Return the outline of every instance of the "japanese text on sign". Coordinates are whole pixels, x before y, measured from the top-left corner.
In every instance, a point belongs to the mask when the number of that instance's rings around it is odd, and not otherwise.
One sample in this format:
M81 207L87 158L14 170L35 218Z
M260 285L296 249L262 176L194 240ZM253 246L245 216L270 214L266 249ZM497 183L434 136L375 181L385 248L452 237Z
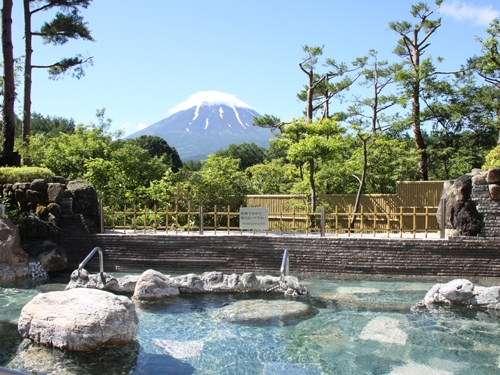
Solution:
M241 207L240 210L239 225L240 229L268 230L268 208L252 207Z

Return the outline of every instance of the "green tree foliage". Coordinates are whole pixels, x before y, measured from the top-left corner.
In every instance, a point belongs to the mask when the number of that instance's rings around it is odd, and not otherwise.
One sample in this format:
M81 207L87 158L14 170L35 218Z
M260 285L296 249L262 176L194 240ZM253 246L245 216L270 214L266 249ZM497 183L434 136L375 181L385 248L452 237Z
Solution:
M282 157L270 160L266 160L261 164L257 164L249 167L244 171L249 178L251 184L256 190L256 194L288 194L292 189L293 184L297 182L299 178L296 167L290 163L286 163Z
M240 160L240 170L243 171L252 166L258 164L262 164L266 156L266 149L252 142L253 143L243 143L238 145L234 144L230 144L227 149L218 151L215 155L222 157L228 157Z
M184 163L183 162L183 167L187 170L194 172L200 170L202 166L202 161L200 160L190 160Z
M493 20L489 27L486 31L489 36L485 39L481 38L476 39L482 46L482 55L472 57L468 62L468 66L476 71L484 80L490 84L500 88L500 54L499 50L500 36L500 22L498 18Z
M105 158L110 154L111 136L104 134L98 129L92 129L78 124L73 134L62 133L56 137L50 137L43 133L32 136L30 144L28 149L22 151L24 155L29 155L33 166L42 166L51 169L57 175L63 176L72 179L79 179L84 178L85 172L85 161L95 158Z
M68 119L58 116L45 116L39 113L33 112L31 120L31 133L35 135L36 134L45 134L50 137L51 136L56 136L61 133L65 133L70 134L74 132L76 126L73 118Z
M84 161L85 179L92 184L98 193L99 198L105 199L107 205L117 207L141 205L146 204L141 199L141 194L144 188L150 186L151 181L160 180L168 168L158 157L151 157L148 151L136 145L127 142L112 145L113 150L105 158L101 157L89 158Z
M309 192L311 199L311 210L315 213L317 202L317 194L315 174L318 169L320 164L328 162L342 154L342 149L345 145L342 141L342 134L345 133L345 129L341 127L337 121L330 119L322 120L312 123L302 119L297 119L286 125L277 142L282 143L287 149L287 159L291 162L305 167L308 171L308 175L307 179L310 191Z
M317 74L316 69L318 59L323 53L324 46L310 46L304 45L302 50L306 55L303 60L299 65L300 69L306 74L308 81L303 90L297 95L299 99L306 103L305 117L312 122L314 114L319 110L322 109L321 119L326 119L330 117L329 110L329 103L332 98L340 95L350 87L361 75L360 70L366 65L367 57L358 58L349 65L345 63L336 61L330 58L326 59L325 66L330 70L324 74Z
M177 201L179 210L187 210L189 205L192 209L202 205L207 210L212 210L216 205L218 210L222 211L226 210L228 205L234 210L244 204L245 195L255 192L246 174L239 169L240 160L227 157L223 157L212 154L203 162L200 171L193 172L183 169L176 173L167 171L161 180L153 182L147 190L154 199L154 203L163 206L167 204L171 206Z
M195 196L195 202L206 207L211 207L215 206L225 210L228 205L236 209L244 204L244 196L253 192L247 176L240 169L240 160L227 157L222 157L211 154L205 161L200 171L193 174L193 189Z
M143 135L139 137L127 141L138 146L148 151L151 157L156 157L162 160L166 164L170 165L173 172L178 172L180 168L182 168L183 164L175 148L169 146L167 142L162 138L157 136Z
M371 60L371 67L364 68L361 72L362 81L360 83L361 86L371 88L372 92L371 96L367 98L362 98L355 96L353 100L354 104L349 106L347 114L352 121L358 125L371 129L372 135L376 132L385 130L392 125L397 117L397 114L386 115L384 112L399 103L399 97L392 92L386 93L389 87L394 84L394 75L402 69L402 65L396 63L390 64L385 60L379 62L376 51L370 49L369 56Z
M482 168L483 170L487 170L491 168L496 168L500 167L500 145L498 146L497 146L486 155L484 164L483 164Z
M476 86L473 76L467 76L453 81L443 80L435 83L431 92L422 98L427 107L422 111L423 117L433 124L429 135L424 135L425 141L428 146L429 166L429 177L433 179L449 179L458 177L470 171L474 168L480 168L484 161L486 153L496 145L498 137L499 89L494 86Z

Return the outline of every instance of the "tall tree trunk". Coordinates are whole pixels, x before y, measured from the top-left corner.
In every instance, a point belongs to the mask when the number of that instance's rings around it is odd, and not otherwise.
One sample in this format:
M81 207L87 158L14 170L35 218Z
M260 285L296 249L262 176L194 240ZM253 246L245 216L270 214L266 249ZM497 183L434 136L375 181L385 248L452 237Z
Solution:
M367 142L369 138L364 139L359 133L358 136L361 140L363 144L363 167L361 179L359 179L359 186L353 210L354 213L357 213L359 208L361 195L364 188L368 166L367 161ZM353 216L349 224L350 228L354 228L355 223L356 219L356 216Z
M373 136L376 132L377 128L378 116L378 79L379 81L377 65L376 60L374 63L374 69L375 77L373 85L374 93L374 98L372 110L372 122L371 126L372 130L372 134Z
M308 73L309 84L308 82L307 97L307 103L306 114L307 120L311 122L312 121L313 113L314 84L313 79L314 78L312 70Z
M420 102L420 52L418 49L418 37L417 39L418 32L417 29L414 33L414 42L412 50L414 65L413 64L415 79L412 88L412 103L413 131L416 147L420 158L419 162L420 180L424 181L428 181L428 167L426 146L421 131Z
M12 27L12 20L11 16L12 12L13 0L3 0L2 12L2 39L3 65L4 74L3 78L4 82L3 93L2 122L2 130L3 134L2 141L2 152L14 152L15 130L15 114L14 110L15 94L14 64L11 25Z
M310 169L309 172L309 177L311 196L311 211L313 214L316 210L317 204L316 189L315 185L314 176L315 163L314 159L310 159L309 162Z
M23 141L29 143L31 114L31 97L32 75L32 42L31 23L30 0L23 0L24 2L25 42L25 56L24 79L24 98L23 121L22 137Z

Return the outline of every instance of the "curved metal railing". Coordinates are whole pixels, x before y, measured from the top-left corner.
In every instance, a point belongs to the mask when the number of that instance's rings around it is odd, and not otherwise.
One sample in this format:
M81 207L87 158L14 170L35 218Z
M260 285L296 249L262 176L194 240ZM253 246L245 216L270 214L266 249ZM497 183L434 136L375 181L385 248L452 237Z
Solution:
M79 264L78 271L80 272L81 270L88 262L93 256L96 252L99 252L100 268L100 273L102 273L104 272L103 265L103 252L101 248L99 247L95 247L85 259Z

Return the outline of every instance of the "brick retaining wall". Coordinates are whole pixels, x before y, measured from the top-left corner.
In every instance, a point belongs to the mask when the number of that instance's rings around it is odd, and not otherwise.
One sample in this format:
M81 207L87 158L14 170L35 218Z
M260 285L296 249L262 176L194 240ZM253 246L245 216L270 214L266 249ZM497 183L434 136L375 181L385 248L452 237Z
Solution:
M60 245L65 248L68 254L69 270L75 269L95 246L100 246L104 251L104 267L107 272L119 271L138 272L151 268L164 272L199 272L215 270L225 272L252 272L278 275L284 248L290 250L290 272L294 274L302 273L340 275L369 275L453 277L500 277L500 251L499 240L482 238L420 239L346 238L316 237L254 236L191 235L111 234L88 234L82 228L78 229L78 219L73 226L62 228ZM97 254L86 267L91 272L99 271Z

